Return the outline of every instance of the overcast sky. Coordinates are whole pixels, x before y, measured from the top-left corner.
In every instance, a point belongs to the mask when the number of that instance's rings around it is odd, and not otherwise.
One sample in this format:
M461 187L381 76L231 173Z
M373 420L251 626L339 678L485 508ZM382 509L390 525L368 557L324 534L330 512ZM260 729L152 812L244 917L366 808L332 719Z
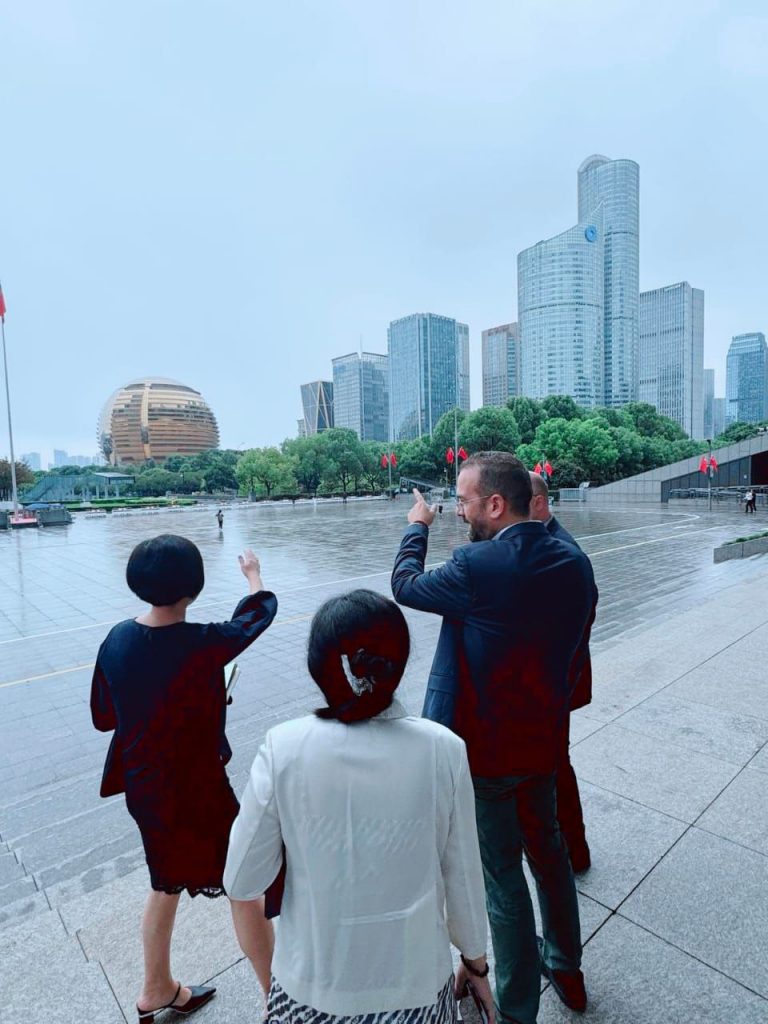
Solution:
M590 153L635 159L641 167L641 289L687 280L705 291L705 364L717 369L717 394L724 392L725 355L732 334L768 328L768 19L765 2L740 0L474 0L279 0L131 0L0 0L0 276L9 308L6 323L16 451L95 453L96 417L111 391L135 377L170 376L199 389L214 410L227 448L277 443L296 432L301 382L331 375L330 358L359 348L385 352L388 321L419 310L453 316L470 324L473 408L481 402L480 331L516 318L516 253L576 223L576 167ZM0 455L8 449L4 414L0 423Z

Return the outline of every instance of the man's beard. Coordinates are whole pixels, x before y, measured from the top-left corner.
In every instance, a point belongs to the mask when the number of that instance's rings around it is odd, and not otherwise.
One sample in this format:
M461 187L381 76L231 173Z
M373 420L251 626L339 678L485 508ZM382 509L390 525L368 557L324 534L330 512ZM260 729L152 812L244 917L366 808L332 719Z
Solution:
M469 540L473 543L488 540L492 535L483 524L469 524L468 533Z

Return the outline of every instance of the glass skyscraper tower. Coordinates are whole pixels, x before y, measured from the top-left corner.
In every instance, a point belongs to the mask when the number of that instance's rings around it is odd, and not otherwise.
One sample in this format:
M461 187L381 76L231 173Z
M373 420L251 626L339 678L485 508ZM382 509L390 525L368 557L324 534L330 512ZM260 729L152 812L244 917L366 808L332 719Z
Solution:
M578 217L580 223L594 221L600 210L604 240L604 308L603 323L604 345L604 405L619 406L637 399L639 375L639 165L632 160L612 160L604 156L594 155L584 161L578 171Z
M483 406L504 406L509 398L520 396L521 377L519 336L517 323L502 325L482 331L482 368Z
M388 330L388 348L390 383L390 437L393 441L414 439L423 435L430 435L441 416L455 407L469 411L469 326L447 317L428 313L411 315L392 322Z
M726 359L726 426L736 422L760 422L768 418L768 352L764 333L754 332L733 337Z
M518 300L522 395L540 400L552 394L570 395L580 406L591 407L603 405L603 301L604 245L599 215L596 223L579 224L555 237L538 243L518 255Z
M301 394L303 411L304 435L301 434L301 420L300 423L300 436L312 436L334 426L333 405L333 383L329 381L316 381L301 385Z
M642 293L640 297L639 400L654 405L659 412L677 422L692 439L701 439L712 434L704 431L704 374L703 361L704 339L704 291L692 287L686 281L676 284Z
M386 355L364 352L360 354L353 353L333 359L333 411L335 427L344 427L354 430L362 441L387 441L389 436L389 390L388 359Z

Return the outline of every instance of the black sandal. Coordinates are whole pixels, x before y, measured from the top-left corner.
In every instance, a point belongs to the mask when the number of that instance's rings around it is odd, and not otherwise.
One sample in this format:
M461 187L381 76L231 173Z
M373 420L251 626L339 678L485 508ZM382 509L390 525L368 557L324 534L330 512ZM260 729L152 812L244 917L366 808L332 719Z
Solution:
M155 1009L143 1011L137 1004L137 1010L140 1024L154 1024L155 1014L171 1008L176 1014L187 1016L193 1013L207 1003L212 998L216 991L216 987L206 986L190 986L190 999L180 1007L174 1005L183 986L179 982L175 995L169 1003Z

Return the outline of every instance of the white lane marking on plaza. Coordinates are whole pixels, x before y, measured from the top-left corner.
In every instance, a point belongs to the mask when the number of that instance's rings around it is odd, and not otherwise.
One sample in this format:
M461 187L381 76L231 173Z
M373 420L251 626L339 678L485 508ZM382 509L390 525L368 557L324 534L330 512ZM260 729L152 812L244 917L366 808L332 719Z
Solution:
M665 522L612 531L607 531L589 535L581 535L575 538L579 541L608 536L612 536L629 532L636 532L642 530L649 530L659 528L670 528L675 529L686 528L691 525L695 525L695 521L700 519L700 516L693 516L690 522L676 526L672 526Z
M670 540L677 539L676 537L668 536L660 538L624 545L608 549L603 549L593 552L588 553L590 559L593 559L601 555L659 543ZM687 539L687 537L714 531L720 529L720 525L691 532L684 535Z

